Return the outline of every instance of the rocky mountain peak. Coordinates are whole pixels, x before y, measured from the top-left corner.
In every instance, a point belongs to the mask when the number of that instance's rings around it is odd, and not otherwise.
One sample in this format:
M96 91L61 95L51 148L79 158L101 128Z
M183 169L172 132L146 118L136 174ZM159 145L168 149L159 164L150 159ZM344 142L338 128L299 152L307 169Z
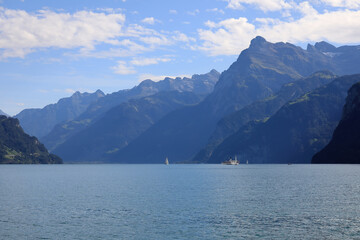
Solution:
M334 52L336 51L336 47L324 41L322 41L317 43L316 43L314 47L318 50L322 52Z
M258 36L256 37L255 38L251 40L250 47L251 48L262 46L262 45L268 41L264 40L266 39L260 36Z

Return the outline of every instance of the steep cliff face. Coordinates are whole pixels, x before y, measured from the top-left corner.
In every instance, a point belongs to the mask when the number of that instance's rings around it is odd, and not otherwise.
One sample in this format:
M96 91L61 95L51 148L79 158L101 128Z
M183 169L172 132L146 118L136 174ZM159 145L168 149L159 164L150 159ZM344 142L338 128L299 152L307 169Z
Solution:
M338 78L330 83L287 103L271 117L262 121L251 122L240 128L240 130L226 139L216 148L209 161L211 163L218 163L231 156L238 155L240 158L249 160L252 163L310 163L312 156L326 145L330 141L332 133L341 119L341 114L348 89L355 83L360 81L360 75L351 75Z
M300 79L284 85L277 93L269 97L259 101L257 101L223 118L218 122L215 130L210 138L206 147L199 151L192 161L193 162L207 162L218 145L225 139L238 131L244 125L251 121L260 120L271 117L277 111L287 102L297 98L304 94L313 90L334 80L336 76L330 72L326 71L321 71L311 75L307 78Z
M328 145L314 156L311 163L320 164L360 164L360 83L356 83L350 88L343 111L342 119L338 125L335 130L332 138Z
M26 134L22 129L20 125L18 120L14 118L8 118L5 116L0 116L0 163L9 164L34 164L38 163L45 164L58 163L62 163L62 161L57 155L49 154L44 145L40 143L36 137L32 137Z

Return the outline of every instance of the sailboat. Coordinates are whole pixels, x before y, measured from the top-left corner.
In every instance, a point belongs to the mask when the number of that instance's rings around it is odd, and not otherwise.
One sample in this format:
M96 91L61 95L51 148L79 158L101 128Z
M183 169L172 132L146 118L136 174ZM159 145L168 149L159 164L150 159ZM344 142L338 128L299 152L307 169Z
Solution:
M248 164L248 160L247 159L246 164Z
M165 165L169 165L168 157L166 157L165 161Z

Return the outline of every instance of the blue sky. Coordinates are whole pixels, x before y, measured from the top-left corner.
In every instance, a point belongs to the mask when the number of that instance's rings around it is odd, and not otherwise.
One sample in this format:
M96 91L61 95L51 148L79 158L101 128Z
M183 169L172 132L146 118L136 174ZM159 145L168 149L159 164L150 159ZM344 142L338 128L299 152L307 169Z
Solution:
M100 89L108 93L135 86L143 79L161 80L166 76L189 76L196 73L205 73L214 68L220 72L226 70L243 49L247 48L251 39L258 35L263 35L270 42L289 42L305 47L308 42L327 41L337 46L359 44L360 40L360 0L319 0L299 1L277 0L209 0L205 1L121 0L0 0L0 109L12 116L25 108L41 107L56 102L59 98L70 96L74 91L91 92Z

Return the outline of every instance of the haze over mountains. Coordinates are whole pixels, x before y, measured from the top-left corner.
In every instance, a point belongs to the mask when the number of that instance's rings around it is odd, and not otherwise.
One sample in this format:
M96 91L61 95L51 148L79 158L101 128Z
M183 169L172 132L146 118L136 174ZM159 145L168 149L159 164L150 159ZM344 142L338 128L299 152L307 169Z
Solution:
M337 48L325 42L308 45L306 50L289 43L271 43L260 37L256 37L229 68L220 75L214 70L207 74L195 75L191 78L175 79L167 78L160 82L144 81L136 87L100 97L88 104L87 108L67 122L58 121L49 134L41 138L47 147L63 158L65 162L105 162L128 163L162 163L167 156L173 162L197 162L218 163L224 160L230 155L236 154L254 163L309 163L313 155L327 144L341 117L341 111L348 88L360 80L358 75L336 78L336 75L354 74L359 72L360 46L345 46ZM20 122L31 122L32 116L30 114Z
M9 116L9 115L4 112L0 109L0 115Z
M40 138L49 133L53 128L57 124L62 122L71 120L78 116L86 110L91 103L96 102L100 98L104 97L106 95L101 91L99 90L94 93L82 93L78 92L74 93L71 97L67 98L60 99L56 104L51 104L41 109L26 109L22 111L18 114L13 117L20 119L21 125L26 132L31 135Z
M50 150L53 150L61 144L71 137L100 119L108 110L122 103L132 99L137 99L155 94L160 92L167 91L192 92L202 97L210 93L213 89L215 84L218 80L220 74L215 70L213 70L208 73L198 75L197 73L190 78L178 78L174 79L170 78L166 78L162 81L156 82L150 80L146 80L142 82L137 86L129 90L123 90L107 95L103 98L89 106L85 112L76 118L68 122L57 125L49 134L41 139Z
M342 59L340 53L335 60L329 52L323 53L319 48L326 43L318 43L313 47L309 45L308 51L289 43L270 43L258 36L251 42L250 47L242 52L236 62L231 65L229 69L221 74L219 81L216 85L214 91L197 106L189 107L172 112L151 127L125 148L109 157L109 161L119 162L124 161L131 161L140 163L149 162L160 162L166 155L175 162L190 161L201 148L205 146L212 133L216 129L216 124L221 118L238 110L255 101L269 97L285 84L320 70L328 69L337 73L340 65L347 61L348 57ZM358 64L349 60L347 64L347 74L358 72ZM353 47L353 52L356 57L359 53L359 47ZM225 158L221 158L216 161L221 162Z
M168 113L174 110L182 107L199 103L202 98L195 94L190 92L164 91L151 96L138 99L133 99L123 103L109 110L105 115L92 125L70 138L63 144L54 150L54 154L58 152L65 158L75 162L83 161L84 162L100 162L105 160L107 155L117 152L138 136L153 124Z

